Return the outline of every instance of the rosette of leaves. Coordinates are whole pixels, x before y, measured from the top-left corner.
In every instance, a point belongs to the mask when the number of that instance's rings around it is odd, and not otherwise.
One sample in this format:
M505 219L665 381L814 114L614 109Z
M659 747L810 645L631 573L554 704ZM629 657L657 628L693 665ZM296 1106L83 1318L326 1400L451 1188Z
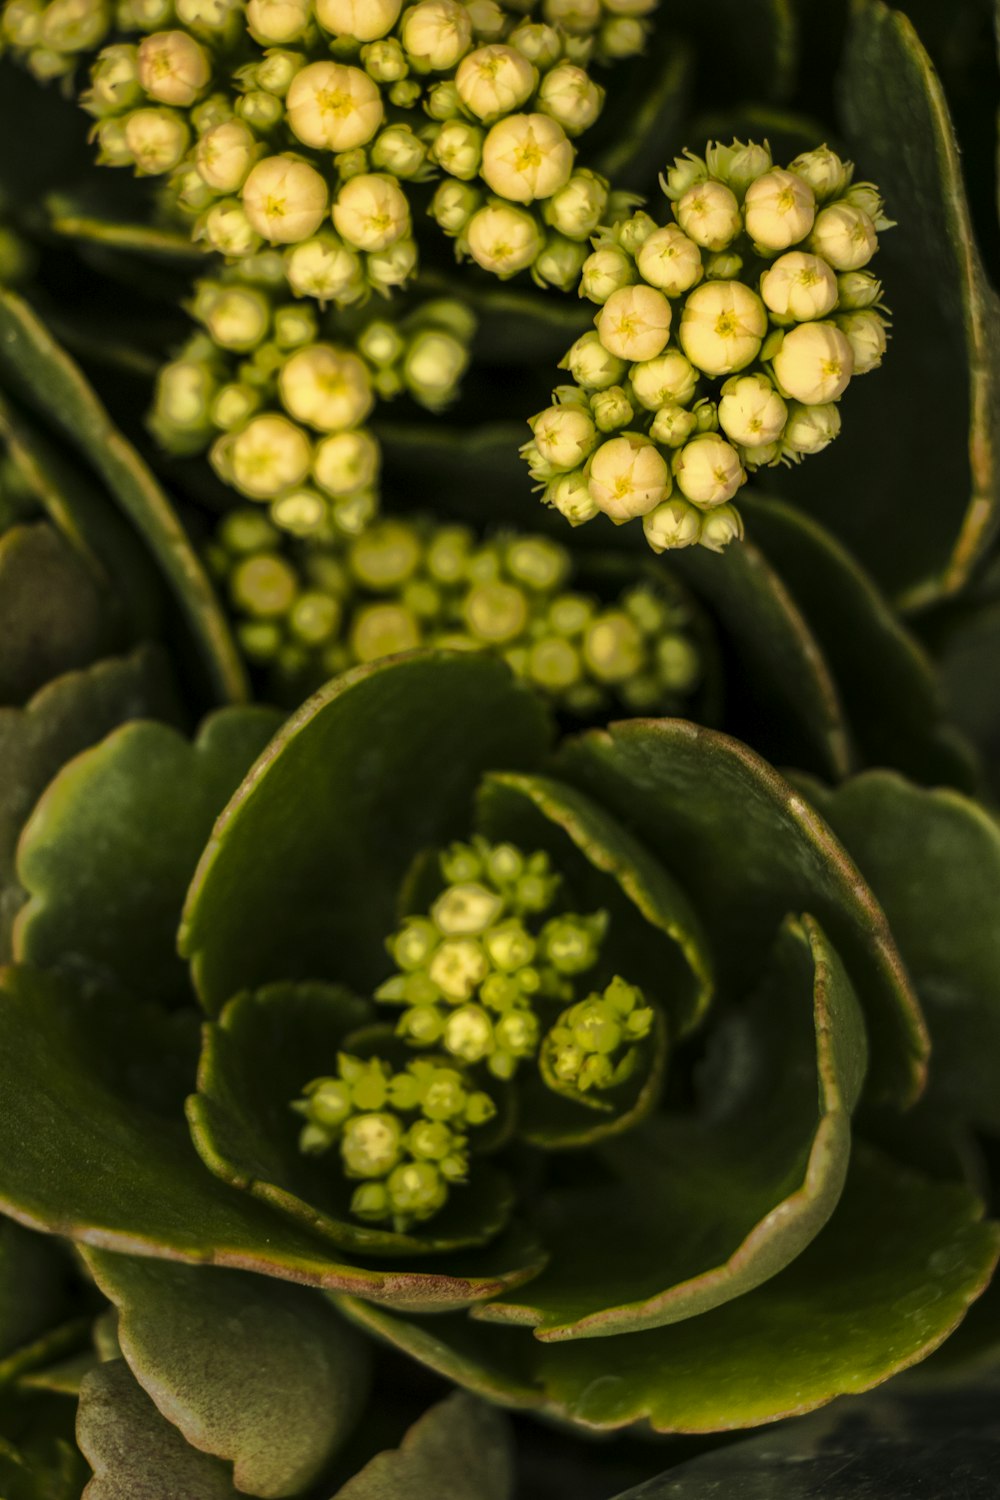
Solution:
M175 1273L207 1300L221 1294L226 1267L267 1301L291 1282L443 1375L496 1401L588 1428L704 1432L762 1423L871 1386L926 1356L950 1333L991 1276L999 1240L967 1175L969 1128L997 1129L995 903L1000 883L1000 843L993 821L957 793L925 791L891 773L868 773L829 793L818 782L791 786L741 743L677 720L635 720L552 745L545 711L495 660L475 655L420 654L353 670L318 694L275 735L224 808L226 797L271 731L261 711L229 710L208 722L192 745L162 724L127 725L65 768L40 801L21 840L18 874L26 894L3 992L3 1207L24 1223L80 1242L106 1290L134 1264L149 1287ZM146 1331L178 1322L151 1290ZM436 1104L410 1082L434 1075ZM200 1044L191 987L206 1017Z

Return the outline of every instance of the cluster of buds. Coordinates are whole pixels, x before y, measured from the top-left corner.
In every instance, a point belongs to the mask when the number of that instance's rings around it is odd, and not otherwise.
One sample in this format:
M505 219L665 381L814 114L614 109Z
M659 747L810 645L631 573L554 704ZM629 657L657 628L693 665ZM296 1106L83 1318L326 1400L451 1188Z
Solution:
M192 453L207 448L216 473L244 497L267 506L274 526L295 536L325 539L362 530L377 512L380 444L366 423L376 403L404 393L435 412L452 399L466 367L474 322L462 304L443 299L425 303L397 322L373 318L359 325L347 344L332 315L287 298L280 258L267 251L237 269L198 283L190 310L203 328L159 374L150 425L160 442L175 453Z
M890 226L875 186L852 183L853 167L825 146L798 156L787 168L775 168L767 144L709 145L704 158L687 153L661 180L676 222L661 226L641 211L599 235L582 271L580 293L599 305L594 331L577 340L561 363L575 382L554 391L554 403L531 420L532 439L521 449L546 501L576 526L603 512L617 525L641 516L647 540L655 552L698 544L719 552L744 530L733 500L751 472L761 466L796 462L825 448L840 432L839 402L851 379L879 366L886 348L887 325L879 281L866 269L878 246L878 232Z
M386 943L397 970L374 994L378 1002L403 1008L396 1032L413 1046L438 1048L467 1067L483 1063L493 1077L506 1081L514 1077L521 1062L536 1055L544 1032L539 1002L566 1003L574 998L576 978L597 964L608 919L604 912L581 915L557 909L560 883L544 851L527 855L511 844L492 845L479 837L469 844L456 844L440 856L440 874L447 883L425 915L410 917Z
M365 1059L343 1052L338 1058L336 1076L312 1079L291 1107L307 1120L299 1135L300 1149L309 1154L322 1154L337 1145L344 1176L359 1183L351 1196L350 1211L363 1222L388 1223L399 1233L435 1215L446 1204L451 1186L467 1182L469 1131L486 1124L497 1112L489 1093L473 1088L464 1074L449 1065L421 1057L398 1071L377 1058Z
M676 712L695 688L701 676L701 654L694 640L689 605L668 591L667 580L633 584L610 604L572 587L574 562L565 548L545 538L526 534L504 535L483 544L468 528L427 522L379 521L358 537L324 546L291 542L259 509L232 511L221 523L207 558L235 617L238 638L249 661L266 671L271 695L293 701L347 667L424 645L501 652L516 673L560 710L578 719L592 719L620 705L630 712Z
M547 1035L540 1057L540 1066L544 1076L552 1081L554 1087L580 1094L614 1088L627 1080L635 1069L639 1056L638 1044L650 1036L654 1023L654 1010L643 1002L642 991L616 976L601 994L592 994L567 1009Z
M6 0L3 25L8 42L39 73L69 71L79 54L101 46L80 101L94 119L99 161L165 179L169 209L192 221L193 238L229 260L245 258L267 245L283 249L294 293L347 305L374 290L389 295L418 271L414 189L423 182L439 183L428 211L436 224L456 241L456 252L505 277L532 266L539 278L566 287L576 284L588 237L604 219L608 185L592 173L575 170L576 140L600 116L605 92L588 71L592 57L608 62L641 49L649 0L545 0L543 20L531 20L520 5L492 0L366 0L208 0L121 0L113 24L108 0Z

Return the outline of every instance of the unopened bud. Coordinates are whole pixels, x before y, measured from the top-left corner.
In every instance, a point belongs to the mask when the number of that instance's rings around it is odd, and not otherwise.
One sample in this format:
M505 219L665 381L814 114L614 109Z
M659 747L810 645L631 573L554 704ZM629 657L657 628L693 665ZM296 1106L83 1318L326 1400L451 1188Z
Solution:
M649 439L640 434L632 433L610 439L598 448L588 463L586 470L591 498L597 506L617 524L648 513L669 495L671 487L670 471L663 457Z
M643 518L643 527L647 542L655 553L688 547L698 542L703 524L702 513L688 501L678 495L661 504Z
M735 448L718 434L708 433L693 437L678 453L673 461L673 473L677 484L683 494L695 504L707 508L720 505L733 498L744 481L746 476Z
M744 202L744 216L747 232L758 248L765 253L784 250L806 238L812 228L816 214L816 201L812 189L803 178L787 170L776 168L756 179L747 190Z

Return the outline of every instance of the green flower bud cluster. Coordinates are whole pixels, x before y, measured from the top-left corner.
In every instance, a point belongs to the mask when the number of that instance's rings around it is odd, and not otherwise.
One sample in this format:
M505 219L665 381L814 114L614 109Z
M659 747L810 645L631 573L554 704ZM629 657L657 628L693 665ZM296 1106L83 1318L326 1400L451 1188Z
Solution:
M653 1009L643 1004L642 991L616 976L601 994L592 994L565 1010L546 1037L540 1060L543 1073L557 1087L581 1093L612 1088L626 1081L636 1067L639 1057L637 1044L649 1036L654 1023Z
M452 399L468 362L474 320L461 304L444 299L424 304L397 322L370 318L345 342L334 316L287 298L280 257L266 251L248 264L197 284L190 311L203 328L159 374L150 425L159 441L174 452L189 453L207 448L218 476L247 498L269 506L274 525L295 535L357 534L377 513L381 445L366 423L377 401L405 393L435 412Z
M605 93L587 72L591 53L608 62L640 50L650 0L548 0L544 22L526 20L522 6L487 0L365 0L222 0L121 0L113 25L108 0L6 0L3 25L9 43L38 72L69 71L78 54L101 46L80 101L93 118L99 161L166 179L169 205L192 222L193 238L230 260L245 258L267 245L285 250L289 285L296 294L348 305L375 290L388 295L418 271L414 188L430 180L441 183L428 211L437 225L456 240L456 252L505 277L533 265L539 278L566 288L576 284L588 237L604 219L608 185L594 174L576 170L574 140L599 118ZM39 48L59 62L41 64Z
M434 1216L447 1202L451 1187L468 1181L470 1131L487 1123L497 1111L488 1093L472 1088L463 1072L429 1059L414 1060L399 1072L378 1058L364 1059L343 1052L338 1058L336 1076L312 1079L291 1107L307 1120L298 1137L301 1151L320 1155L337 1145L344 1176L359 1183L351 1196L350 1209L355 1216L369 1223L390 1223L398 1233Z
M546 538L516 533L481 544L468 528L395 520L379 521L356 538L323 546L312 538L295 545L259 510L239 510L223 519L208 555L210 565L228 599L242 646L251 663L269 670L271 695L295 700L349 666L424 645L501 652L516 673L561 710L589 720L619 705L632 712L663 712L680 707L699 682L701 665L686 604L666 592L665 582L633 584L609 605L573 587L573 562L567 550Z
M584 916L556 908L561 882L544 851L527 855L511 844L492 845L478 837L469 844L456 844L440 856L440 873L447 883L424 916L410 916L386 944L397 970L375 993L376 1002L404 1007L396 1031L412 1046L438 1048L467 1067L483 1064L496 1079L510 1080L523 1060L535 1057L542 1039L543 1021L536 1010L539 1001L567 1002L574 997L576 976L591 970L599 960L608 918L604 911Z
M888 326L879 282L867 267L878 246L878 231L891 227L876 187L853 183L853 168L825 146L798 156L787 168L775 168L767 145L709 145L704 158L687 153L660 179L676 221L663 226L641 211L596 236L580 277L580 294L599 304L594 330L576 341L561 363L575 382L553 392L553 404L531 419L532 438L521 451L547 502L576 526L603 512L617 525L641 516L647 541L655 552L697 544L719 551L744 532L732 502L751 471L765 465L796 462L827 447L840 431L839 401L852 378L878 367L885 352Z

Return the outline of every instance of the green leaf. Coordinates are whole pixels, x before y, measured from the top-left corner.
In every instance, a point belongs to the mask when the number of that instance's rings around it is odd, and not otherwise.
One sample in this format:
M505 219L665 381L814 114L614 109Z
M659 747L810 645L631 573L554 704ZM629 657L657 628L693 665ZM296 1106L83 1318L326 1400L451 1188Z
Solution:
M827 1227L790 1266L758 1288L701 1316L645 1333L564 1343L540 1343L513 1329L492 1329L464 1318L439 1319L430 1325L406 1320L348 1298L340 1304L359 1323L451 1379L511 1406L528 1407L600 1432L646 1421L657 1432L704 1433L758 1425L812 1410L838 1396L863 1392L924 1357L946 1338L987 1283L1000 1250L998 1226L982 1222L980 1202L967 1189L931 1181L899 1167L869 1148L857 1147L841 1202Z
M277 984L235 997L226 1006L217 1024L206 1026L197 1093L187 1103L193 1138L205 1164L225 1181L245 1191L343 1249L361 1254L402 1257L437 1253L493 1240L509 1218L512 1196L504 1180L487 1164L476 1161L469 1184L453 1191L446 1207L419 1233L405 1235L360 1223L350 1215L350 1200L355 1186L342 1174L335 1154L318 1158L300 1151L298 1141L302 1120L290 1107L311 1079L334 1071L340 1050L357 1051L349 1035L371 1019L371 1008L343 990L318 984ZM381 1045L373 1053L395 1064L390 1030L390 1056Z
M872 772L852 780L834 794L815 788L814 802L860 866L884 910L927 1016L932 1040L930 1095L938 1104L984 1128L1000 1132L1000 828L994 818L974 802L952 791L921 789L888 772Z
M193 1072L195 1045L191 1015L79 993L58 977L27 970L7 970L0 1003L0 1209L27 1225L104 1249L190 1263L220 1265L320 1287L444 1310L497 1294L539 1270L537 1246L513 1234L474 1255L441 1257L406 1275L328 1256L319 1242L213 1176L198 1159L183 1118L182 1105Z
M55 342L29 306L12 292L0 290L0 376L50 421L88 461L145 540L168 581L197 644L214 691L224 700L244 698L247 692L244 670L224 615L203 568L168 499L144 461L115 425L74 361Z
M0 958L10 958L10 926L25 896L15 878L15 850L24 825L34 804L61 766L127 719L155 716L172 719L176 709L164 660L156 649L143 646L126 658L106 660L89 669L60 677L41 690L24 709L0 709L0 762L5 770L0 790Z
M57 675L89 665L112 645L110 624L101 593L81 560L47 521L12 526L0 539L0 635L4 644L0 668L0 704L20 704Z
M527 850L546 850L562 875L575 910L607 910L611 918L606 936L608 978L595 977L595 988L619 973L660 1003L667 1016L674 1041L694 1029L703 1019L711 1002L713 986L712 960L704 932L682 888L638 840L594 802L575 789L545 777L494 773L484 778L477 802L476 825L493 841L509 840Z
M226 1464L189 1446L180 1432L160 1415L155 1405L134 1378L124 1360L114 1360L98 1366L83 1381L76 1429L79 1446L95 1472L86 1490L86 1500L164 1500L168 1497L186 1500L240 1500Z
M334 1500L514 1500L514 1467L511 1436L506 1419L493 1408L462 1393L455 1393L433 1407L408 1430L399 1449L378 1453L365 1467L336 1492Z
M176 953L175 936L187 887L218 813L282 721L279 711L256 706L221 710L207 719L193 744L171 727L150 721L126 724L65 767L46 790L23 832L18 854L18 878L29 899L14 923L15 960L61 970L120 990L163 1002L183 1001L189 996L188 972Z
M863 1019L844 968L815 923L807 918L785 924L765 983L749 1007L739 1009L717 1033L698 1116L660 1116L601 1153L612 1175L595 1188L552 1192L544 1217L551 1262L524 1297L508 1296L476 1311L483 1320L531 1325L538 1339L594 1338L635 1332L691 1318L747 1293L790 1264L822 1229L836 1206L846 1177L851 1135L850 1116L863 1082L867 1054Z
M232 1463L235 1487L265 1500L297 1494L317 1480L350 1433L368 1390L367 1346L319 1293L236 1272L178 1265L86 1249L83 1256L100 1289L118 1309L118 1335L128 1367L162 1416L196 1449Z
M396 898L405 873L418 851L469 834L472 794L483 771L499 766L525 768L538 761L548 740L548 716L537 698L514 683L505 665L480 655L418 653L356 669L331 682L293 715L221 816L190 890L180 940L205 1007L214 1014L234 993L275 980L322 979L343 982L363 994L387 975L384 940L396 925Z
M894 314L893 339L884 367L849 392L844 402L844 434L824 460L824 483L811 492L822 517L888 591L914 606L959 589L995 533L1000 461L1000 384L993 355L1000 337L1000 309L980 263L965 195L958 149L941 84L908 18L877 0L860 0L853 9L840 90L845 123L862 176L876 180L899 227L885 235L876 266ZM926 437L913 426L930 390L934 392L934 433Z
M801 511L774 499L754 494L741 504L751 532L799 604L834 674L849 722L851 739L863 763L891 765L925 782L953 781L968 790L972 774L968 755L954 734L943 725L942 694L931 664L912 635L904 628L870 578L841 544Z
M835 680L809 623L778 573L751 540L718 556L696 547L678 555L674 567L703 600L708 602L727 646L726 722L760 748L763 754L806 767L823 767L821 774L837 780L848 772L850 754L846 720Z
M928 1046L925 1026L883 914L849 857L814 811L770 766L740 742L679 720L633 721L569 740L557 760L558 773L600 801L643 840L681 884L707 930L718 965L720 984L740 995L760 968L778 925L788 911L810 911L821 924L843 960L865 1010L871 1048L871 1084L874 1097L906 1102L916 1097L925 1077Z

